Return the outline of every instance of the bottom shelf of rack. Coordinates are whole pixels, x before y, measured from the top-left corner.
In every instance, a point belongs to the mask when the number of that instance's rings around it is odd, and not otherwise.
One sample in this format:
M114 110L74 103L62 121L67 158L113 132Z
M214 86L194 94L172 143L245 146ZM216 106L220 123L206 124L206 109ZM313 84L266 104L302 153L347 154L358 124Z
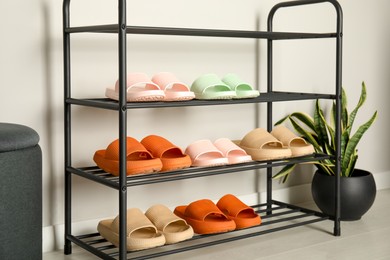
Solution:
M192 239L171 245L134 252L127 252L128 259L147 259L196 249L215 245L252 237L305 225L329 219L329 217L319 212L284 203L277 201L272 201L272 204L261 204L252 206L260 215L262 219L262 225L241 230L224 233L208 235L195 235ZM98 232L79 236L68 235L67 238L74 243L103 259L119 259L119 249L100 236Z

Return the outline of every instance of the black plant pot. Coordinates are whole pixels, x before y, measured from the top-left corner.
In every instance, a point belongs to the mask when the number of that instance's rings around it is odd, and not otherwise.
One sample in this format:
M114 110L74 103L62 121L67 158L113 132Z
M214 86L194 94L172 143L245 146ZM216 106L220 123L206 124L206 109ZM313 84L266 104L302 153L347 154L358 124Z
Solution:
M340 192L341 210L340 214L341 220L348 221L359 220L370 208L374 202L376 195L376 185L373 176L370 172L358 169L355 169L351 177L340 177ZM334 217L335 213L335 177L326 174L317 170L314 175L312 183L312 193L314 201L322 212L330 216Z

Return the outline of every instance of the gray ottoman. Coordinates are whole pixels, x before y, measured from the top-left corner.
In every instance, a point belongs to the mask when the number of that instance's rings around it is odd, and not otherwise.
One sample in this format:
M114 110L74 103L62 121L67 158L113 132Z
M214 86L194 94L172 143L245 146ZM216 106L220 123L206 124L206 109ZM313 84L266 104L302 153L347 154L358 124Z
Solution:
M0 259L9 260L42 259L42 155L41 150L38 144L39 140L38 134L31 128L21 125L4 123L0 123Z

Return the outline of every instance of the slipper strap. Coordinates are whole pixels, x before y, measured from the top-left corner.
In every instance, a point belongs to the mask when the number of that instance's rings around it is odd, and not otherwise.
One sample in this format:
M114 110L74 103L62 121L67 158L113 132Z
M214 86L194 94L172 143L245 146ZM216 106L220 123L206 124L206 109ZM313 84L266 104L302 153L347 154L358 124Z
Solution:
M249 207L235 196L230 194L227 194L220 199L217 204L218 208L220 208L222 212L229 216L236 217L243 211L245 210L249 210L255 214L253 208Z
M127 210L127 225L126 232L127 236L129 236L135 231L146 228L147 229L154 230L156 234L159 233L157 229L149 219L144 215L140 209L136 208L131 208ZM117 216L113 221L111 225L111 229L117 233L119 234L119 216Z
M179 80L173 73L167 72L162 72L153 76L152 81L153 82L158 85L161 89L165 91L168 90L175 90L188 91L190 90L188 86L184 83Z
M153 206L147 210L145 214L157 228L159 230L164 232L165 228L171 224L173 223L182 222L183 226L187 226L187 222L183 219L177 216L171 211L166 207L162 205L155 205Z
M232 90L237 91L244 91L253 90L253 87L247 83L245 82L235 74L231 73L226 75L222 78L222 81L229 86Z
M126 93L127 92L132 88L138 85L145 85L145 90L160 90L160 87L149 79L149 77L144 73L128 73L130 74L127 74ZM115 90L118 94L119 92L119 80L117 80L115 86Z
M163 158L165 153L168 151L174 150L178 156L183 156L183 152L180 148L176 146L166 139L160 136L154 135L150 135L141 140L141 144L156 158Z
M264 145L271 144L278 146L282 148L283 146L282 142L281 142L272 135L262 128L256 128L244 136L244 137L240 143L241 147L242 146L258 149L261 149Z
M145 157L145 159L149 159L153 158L152 154L148 151L146 149L142 144L135 139L131 137L127 137L126 142L127 148L126 155L127 157L135 153L140 153L139 156L141 157ZM105 155L106 159L119 161L119 139L118 139L114 141L107 147Z
M299 141L301 143L307 144L306 140L294 134L291 130L286 127L281 125L276 127L272 130L271 134L283 143L284 146L291 146L291 143L295 141Z
M191 90L197 93L204 93L210 88L216 88L216 91L231 91L230 87L220 80L217 75L213 74L205 74L196 79L191 86Z
M248 155L247 154L244 150L235 144L230 140L227 138L218 138L214 143L215 146L222 152L224 157L229 157L230 153L234 152L244 156Z
M187 206L185 211L185 215L197 220L202 221L203 221L210 215L216 215L224 219L228 220L227 216L210 200L206 199L202 199L191 203Z
M212 153L216 154L222 158L224 157L222 152L215 147L210 140L200 140L190 144L186 149L184 154L188 154L191 158L193 162L194 161L201 157L205 154L209 154Z
M185 211L185 215L197 220L202 221L204 221L207 217L211 215L215 215L224 219L228 220L227 216L210 200L206 199L202 199L204 200L198 200L193 202L188 205Z

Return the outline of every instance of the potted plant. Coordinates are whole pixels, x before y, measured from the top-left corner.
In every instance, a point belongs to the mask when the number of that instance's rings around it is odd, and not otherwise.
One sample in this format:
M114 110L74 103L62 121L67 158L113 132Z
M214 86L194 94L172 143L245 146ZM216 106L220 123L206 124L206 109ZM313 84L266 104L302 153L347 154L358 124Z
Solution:
M374 178L370 172L355 168L358 157L358 153L357 146L363 135L370 127L376 119L377 115L377 110L367 122L357 128L356 132L352 132L352 128L356 117L359 110L365 102L367 95L365 83L362 81L361 95L356 107L349 114L347 108L347 96L344 89L342 90L341 111L341 177L340 181L341 189L341 220L358 220L371 207L375 199L376 193L376 188ZM331 216L335 213L335 183L334 179L335 173L336 144L335 137L336 106L334 101L329 116L329 123L326 119L324 111L320 106L320 101L316 100L315 108L313 117L301 112L295 112L290 114L278 121L275 126L289 120L296 132L313 145L316 153L320 153L330 155L331 159L315 162L317 170L313 178L312 187L313 198L319 208L325 213ZM287 165L273 177L276 178L282 178L283 183L297 165Z

